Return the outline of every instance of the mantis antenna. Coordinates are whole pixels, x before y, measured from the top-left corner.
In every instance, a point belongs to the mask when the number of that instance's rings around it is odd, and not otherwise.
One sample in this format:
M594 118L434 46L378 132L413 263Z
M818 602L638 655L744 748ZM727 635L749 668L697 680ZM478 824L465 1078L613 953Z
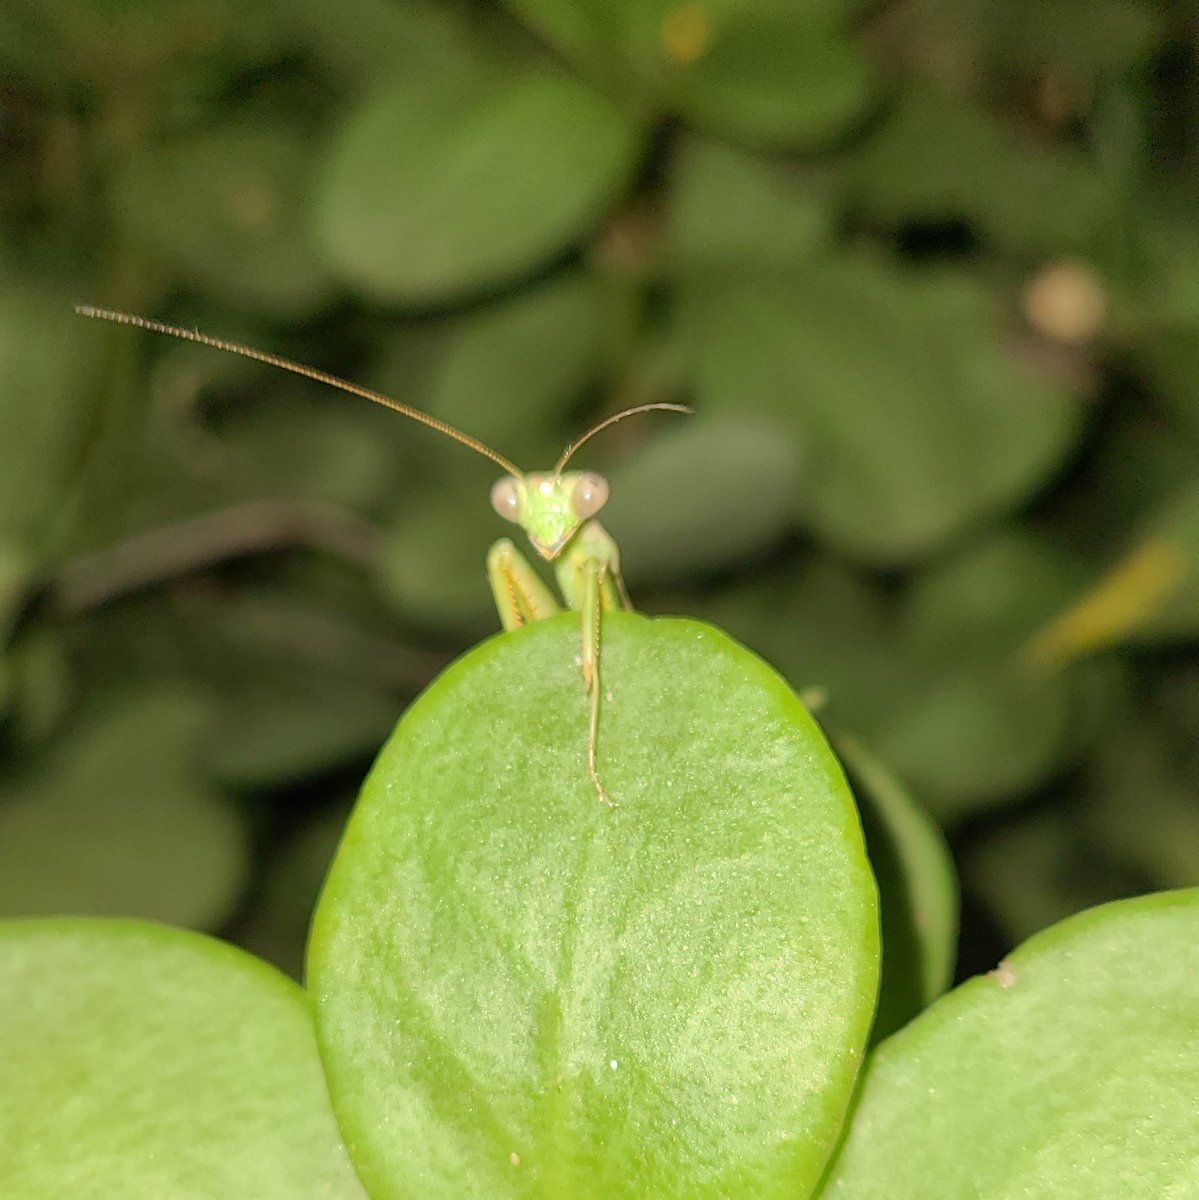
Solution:
M492 460L513 476L523 477L524 473L509 460L480 441L439 419L378 392L357 385L333 375L248 346L125 312L78 304L74 310L82 316L140 328L232 353L273 366L382 405L438 431Z
M650 411L692 412L688 406L667 402L651 402L634 406L607 417L567 446L551 474L526 474L486 444L439 419L386 396L333 375L251 347L121 311L88 306L75 307L80 315L161 333L267 364L386 407L444 434L498 464L510 478L499 481L492 492L492 504L500 516L521 526L543 559L557 562L558 583L568 607L581 613L581 670L589 707L587 767L598 798L613 806L600 780L596 763L599 708L601 613L606 610L631 608L620 573L617 545L593 517L607 499L608 485L600 476L584 472L562 473L572 456L595 435L627 417ZM551 593L507 537L495 542L488 557L488 572L502 623L507 630L551 615L559 609Z
M270 365L384 406L440 432L495 462L511 475L523 478L524 473L509 460L476 438L433 416L371 389L366 388L331 374L249 346L127 312L88 305L75 305L75 312L81 316L148 330L234 354ZM654 402L635 406L609 416L570 444L555 465L554 474L558 475L581 446L606 428L630 416L657 410L691 413L690 407L669 402Z
M628 417L650 411L669 411L689 414L694 411L688 406L669 402L652 402L635 406L618 412L604 419L569 445L555 464L554 474L559 475L572 457L587 441L608 427Z

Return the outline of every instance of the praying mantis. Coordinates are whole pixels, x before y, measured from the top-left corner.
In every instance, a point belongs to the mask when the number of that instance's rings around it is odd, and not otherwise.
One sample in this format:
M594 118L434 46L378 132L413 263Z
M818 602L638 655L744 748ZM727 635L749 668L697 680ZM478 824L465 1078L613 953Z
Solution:
M631 416L652 411L691 412L688 406L665 401L639 404L611 414L568 445L549 472L526 472L478 439L425 412L331 374L255 348L130 313L91 306L75 306L79 315L164 334L264 363L382 405L442 433L495 462L507 473L491 489L491 505L502 518L521 527L539 556L552 563L565 606L581 616L581 673L589 708L586 766L598 799L610 808L616 807L600 780L597 749L601 694L601 624L604 611L632 609L621 572L618 546L595 517L609 497L608 482L598 473L564 470L577 451L598 433ZM487 556L487 573L503 629L510 631L560 612L560 604L510 538L501 538L492 545Z

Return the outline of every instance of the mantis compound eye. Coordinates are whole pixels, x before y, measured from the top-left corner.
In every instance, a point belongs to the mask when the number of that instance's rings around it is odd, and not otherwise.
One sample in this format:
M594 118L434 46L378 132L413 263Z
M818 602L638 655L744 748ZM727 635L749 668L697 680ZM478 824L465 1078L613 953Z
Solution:
M521 505L519 492L516 479L510 475L496 482L491 489L490 498L492 506L499 515L506 520L515 523L519 523L521 515Z
M601 475L591 473L581 475L572 493L572 506L580 520L584 520L592 516L603 507L609 497L609 485Z

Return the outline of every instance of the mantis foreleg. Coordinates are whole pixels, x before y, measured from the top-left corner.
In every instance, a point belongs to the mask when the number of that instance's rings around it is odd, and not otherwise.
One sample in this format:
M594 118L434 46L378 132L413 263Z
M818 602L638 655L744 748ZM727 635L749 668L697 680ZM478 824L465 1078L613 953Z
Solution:
M607 610L631 608L620 571L616 544L596 520L583 525L558 560L555 573L568 606L581 614L581 669L586 693L589 699L588 769L598 797L611 808L615 806L600 781L597 764L597 749L601 686L600 681L602 613ZM508 539L502 539L493 546L488 558L489 577L504 629L510 630L560 612L559 606L536 572Z

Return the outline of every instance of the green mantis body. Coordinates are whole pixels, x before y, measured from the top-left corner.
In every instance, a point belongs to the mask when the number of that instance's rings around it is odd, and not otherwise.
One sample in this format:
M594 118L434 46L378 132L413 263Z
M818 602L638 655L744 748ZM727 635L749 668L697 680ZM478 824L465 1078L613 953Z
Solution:
M632 608L621 574L617 545L594 517L608 498L608 484L599 474L564 470L573 454L596 433L631 415L654 410L690 412L685 406L665 402L642 404L611 415L567 447L551 472L525 473L484 443L421 411L327 373L246 346L124 312L79 305L80 315L155 331L260 361L386 406L443 433L499 464L508 474L492 487L491 502L498 515L522 527L539 556L554 564L558 584L567 607L581 614L581 673L589 706L587 769L598 798L612 808L613 803L601 783L596 759L601 693L600 672L602 615L605 610ZM560 612L559 603L510 539L502 538L491 547L487 560L488 576L503 627L508 631Z

